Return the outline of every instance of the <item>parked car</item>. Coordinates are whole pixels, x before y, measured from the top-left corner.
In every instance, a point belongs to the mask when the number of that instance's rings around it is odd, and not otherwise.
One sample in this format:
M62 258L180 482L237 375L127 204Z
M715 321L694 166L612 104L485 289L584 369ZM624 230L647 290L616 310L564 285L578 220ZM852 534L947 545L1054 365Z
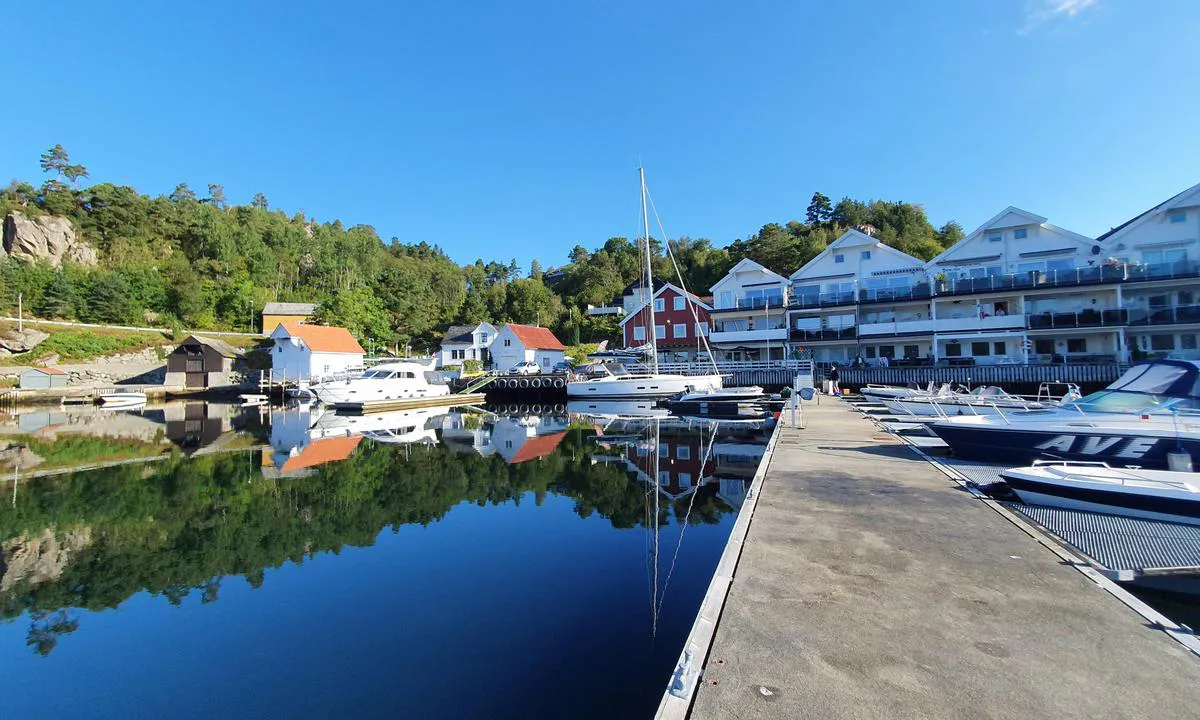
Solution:
M557 374L562 373L570 373L574 368L574 363L569 360L565 360L559 362L554 365L552 372Z
M524 361L514 366L510 372L511 374L524 375L534 375L542 373L540 367L535 361Z

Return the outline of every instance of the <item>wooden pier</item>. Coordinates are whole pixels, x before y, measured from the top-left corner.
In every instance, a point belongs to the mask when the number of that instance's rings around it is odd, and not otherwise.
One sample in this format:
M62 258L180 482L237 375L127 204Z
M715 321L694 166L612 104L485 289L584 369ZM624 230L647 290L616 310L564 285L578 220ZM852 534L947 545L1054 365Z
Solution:
M804 406L806 429L781 428L749 517L737 520L750 524L739 557L717 569L732 577L715 610L707 597L697 625L717 623L712 644L690 637L690 661L702 674L665 694L659 718L958 718L1198 717L1200 659L1167 632L1174 623L1134 612L1127 593L1102 576L1067 561L1048 544L1011 521L991 503L967 493L934 466L843 403L827 398Z

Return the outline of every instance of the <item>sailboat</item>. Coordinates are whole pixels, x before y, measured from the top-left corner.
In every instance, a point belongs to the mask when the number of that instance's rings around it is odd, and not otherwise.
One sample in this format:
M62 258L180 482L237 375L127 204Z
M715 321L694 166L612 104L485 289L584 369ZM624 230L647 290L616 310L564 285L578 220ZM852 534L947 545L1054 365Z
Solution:
M615 362L598 365L589 378L566 383L569 398L634 398L665 397L681 393L710 392L723 388L723 377L719 374L691 375L665 374L659 372L653 284L652 259L650 251L646 184L643 167L639 169L644 236L643 240L646 271L645 278L646 300L645 308L649 312L650 335L656 339L648 344L652 363L652 372L631 372ZM686 287L681 285L686 293Z

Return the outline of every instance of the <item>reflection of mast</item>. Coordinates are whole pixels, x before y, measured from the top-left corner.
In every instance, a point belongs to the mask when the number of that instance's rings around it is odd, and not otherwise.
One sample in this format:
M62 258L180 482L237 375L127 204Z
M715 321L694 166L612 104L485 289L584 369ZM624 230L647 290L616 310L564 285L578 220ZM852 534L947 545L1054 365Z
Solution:
M653 564L652 579L652 594L651 599L652 619L651 638L656 637L659 602L658 568L659 550L660 489L659 484L661 434L659 421L655 419L653 424L654 432L654 441L652 445L653 461L652 465L651 486L654 497L653 520L652 559Z

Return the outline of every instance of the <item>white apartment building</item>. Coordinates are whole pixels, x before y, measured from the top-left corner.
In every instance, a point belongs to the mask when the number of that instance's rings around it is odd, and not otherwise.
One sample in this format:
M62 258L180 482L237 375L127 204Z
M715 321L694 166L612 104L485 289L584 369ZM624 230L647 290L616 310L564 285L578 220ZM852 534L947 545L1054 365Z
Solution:
M719 281L709 289L714 297L711 314L712 328L709 341L717 360L782 360L786 357L788 340L787 315L789 288L788 279L747 258L740 261Z

